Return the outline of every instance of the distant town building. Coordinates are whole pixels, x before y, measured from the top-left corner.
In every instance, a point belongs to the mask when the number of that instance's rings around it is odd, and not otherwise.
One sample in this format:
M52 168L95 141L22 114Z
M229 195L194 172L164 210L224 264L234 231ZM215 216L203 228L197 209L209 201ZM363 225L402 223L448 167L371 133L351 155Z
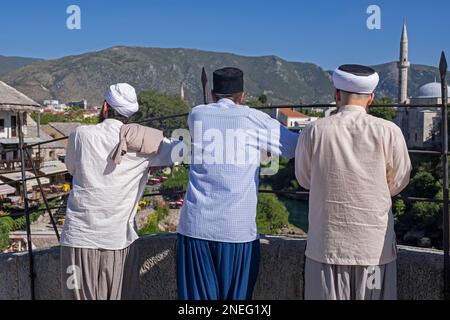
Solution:
M18 159L18 151L13 149L17 149L19 142L19 121L18 116L19 112L23 112L23 125L24 141L27 143L36 143L41 141L35 137L30 137L27 126L35 124L33 120L29 117L29 113L35 112L39 112L43 109L39 105L27 96L6 84L0 81L0 167L7 164L6 161ZM7 151L11 149L11 153Z
M88 105L87 100L82 100L80 101L76 101L68 102L67 105L69 107L75 108L88 109Z
M290 108L282 108L277 110L277 113L276 117L278 121L288 128L293 129L302 129L308 124L318 120L318 117L311 117L299 112L294 110Z
M44 99L43 104L44 107L58 105L59 103L59 101L57 100L45 100Z
M67 105L66 104L62 104L57 100L45 100L43 101L44 111L50 111L63 112L67 109Z
M22 163L18 149L19 145L19 115L23 120L22 131L24 135L24 142L30 144L44 142L53 139L40 131L36 123L28 114L42 111L42 107L22 93L0 81L0 181L10 184L3 186L0 190L0 196L3 200L6 196L14 203L20 201L20 196L23 192L20 183L14 183L22 179L21 171L22 167ZM25 165L25 173L26 177L31 178L35 177L33 167L38 171L39 175L44 174L53 168L58 167L61 173L65 172L64 165L56 162L58 152L65 152L65 147L54 142L38 147L33 147L31 157L24 159ZM38 196L36 179L27 180L27 197L31 200L36 199ZM43 178L41 180L42 185L50 187L51 179ZM51 164L46 163L51 160Z
M72 101L65 104L61 103L57 100L45 100L43 101L44 111L49 112L64 112L69 108L78 108L86 110L88 109L88 105L87 100L76 101Z

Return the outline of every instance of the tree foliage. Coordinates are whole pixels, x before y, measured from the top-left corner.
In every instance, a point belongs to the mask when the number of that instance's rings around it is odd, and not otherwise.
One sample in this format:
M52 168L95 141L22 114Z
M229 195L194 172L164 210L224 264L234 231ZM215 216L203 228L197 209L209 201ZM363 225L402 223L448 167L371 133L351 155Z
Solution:
M420 201L405 204L405 208L401 208L404 214L397 214L397 202L394 203L394 212L397 225L396 224L397 233L400 239L408 231L420 230L425 232L425 236L431 238L433 247L441 247L442 243L442 204L438 203ZM412 157L413 163L418 162L410 183L408 187L404 192L404 196L410 197L429 198L439 200L443 200L442 191L442 184L441 175L442 167L438 165L440 159L435 159L421 163L417 157Z
M9 234L12 232L25 229L26 225L26 219L24 216L17 218L6 217L0 218L0 252L4 250L8 247L10 243L9 238ZM32 222L36 221L41 214L39 213L32 213L30 216L31 223Z
M384 119L389 121L393 121L395 119L396 113L395 109L392 107L371 107L373 108L369 108L369 114L370 114L376 117ZM378 100L375 100L373 104L376 105L389 105L393 104L393 100L390 98L382 98Z
M163 194L167 194L169 195L174 192L186 191L189 180L189 169L182 166L175 168L170 178L164 182L160 185L160 190Z
M171 115L186 114L190 112L191 110L187 103L178 96L173 95L161 94L151 90L149 91L144 91L139 94L139 103L140 107L139 111L132 119L132 121L138 121L148 119L165 117ZM170 136L171 132L176 129L187 128L187 116L177 118L158 121L151 121L143 124L164 131L166 136Z
M278 198L275 194L270 194L260 193L259 196L257 208L257 216L256 220L259 232L263 234L278 234L282 228L288 225L290 223L288 221L289 215L288 211L282 202Z
M268 99L267 95L263 94L258 98L258 100L259 102L264 105L267 104L268 100Z
M273 176L268 176L262 177L262 182L266 185L270 185L274 190L293 191L297 191L300 187L295 176L295 160L290 160L283 158L279 158L279 169L277 174Z
M399 219L404 215L406 210L406 206L404 201L400 199L398 199L394 201L393 208L393 212L396 222Z
M74 107L75 108L69 108L62 114L56 114L45 112L40 114L40 123L43 125L54 122L76 122L84 124L96 124L100 121L98 117L91 117L85 118L83 114L83 109ZM32 114L32 118L36 121L38 120L38 114Z
M299 108L298 111L308 116L313 117L321 118L325 117L325 113L320 111L313 111L309 108Z
M440 182L436 180L432 173L427 171L419 171L412 179L409 186L409 189L414 192L415 196L425 197L429 198L433 198L442 187Z
M157 207L153 213L149 215L148 220L146 224L143 228L139 230L139 235L141 236L161 233L161 231L159 227L159 223L168 215L169 211L170 210L166 207Z
M8 217L0 217L0 252L7 248L9 245L9 234L14 231L25 230L26 226L26 217L22 216L15 218L7 216ZM30 217L30 222L32 223L36 221L43 213L42 209L44 209L46 205L42 204L36 209L40 211L31 212ZM56 207L61 205L61 201L56 199L49 201L51 207ZM6 211L5 214L9 214Z
M0 253L6 249L9 245L10 244L9 235L9 229L5 223L2 223L0 220Z
M415 226L417 228L424 228L430 231L438 231L435 229L439 229L441 220L440 218L441 214L441 207L438 203L422 202L415 202L412 207L411 213L417 223Z

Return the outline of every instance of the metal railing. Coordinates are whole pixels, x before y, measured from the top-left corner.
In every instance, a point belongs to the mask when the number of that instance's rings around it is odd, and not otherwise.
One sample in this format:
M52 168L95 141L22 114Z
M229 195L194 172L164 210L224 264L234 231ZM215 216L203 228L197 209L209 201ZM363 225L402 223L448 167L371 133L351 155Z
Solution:
M60 237L54 216L52 211L56 210L60 211L66 208L64 202L58 207L51 207L43 188L41 179L55 176L67 173L68 172L61 172L44 175L39 175L38 168L34 165L32 166L34 177L27 177L25 170L26 160L30 161L32 156L29 150L43 145L68 139L68 137L64 137L38 143L28 144L24 143L23 130L23 112L18 112L18 123L19 143L18 147L0 151L0 154L16 151L20 151L21 170L15 173L21 173L21 180L1 183L0 186L14 184L22 186L24 208L21 212L0 216L0 219L8 217L15 218L25 216L26 220L27 246L29 262L29 268L31 299L35 300L35 284L34 257L33 253L30 214L42 212L48 212L52 226L58 241ZM407 202L434 202L443 204L444 232L443 236L444 262L444 275L443 273L445 299L449 299L450 295L450 267L449 250L450 246L449 217L449 183L448 160L449 153L448 146L448 120L446 121L441 121L442 147L440 151L436 150L408 150L411 154L438 155L442 157L443 171L443 200L427 198L396 196L396 199L401 199ZM442 110L442 119L448 119L448 102L447 81L446 77L447 65L444 53L442 53L440 65L441 80L442 86L442 104L437 105L416 105L394 104L372 105L371 108L391 107L412 108L438 108ZM36 180L45 208L35 209L30 208L27 193L27 181ZM310 104L308 105L275 105L260 107L256 109L263 110L294 108L331 108L336 106L332 104ZM294 196L298 199L308 200L310 192L296 191L272 190L265 190L263 189L258 192L273 194L283 196ZM144 124L179 118L186 117L190 114L184 113L140 120L135 123ZM144 198L169 195L167 192L155 192L142 195ZM170 195L181 195L185 193L184 191L170 193Z

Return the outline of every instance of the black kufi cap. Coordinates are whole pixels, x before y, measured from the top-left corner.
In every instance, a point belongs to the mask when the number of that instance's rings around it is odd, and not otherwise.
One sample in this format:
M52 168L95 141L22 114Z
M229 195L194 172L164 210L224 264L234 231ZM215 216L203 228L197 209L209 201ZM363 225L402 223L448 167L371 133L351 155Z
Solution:
M215 71L213 75L213 92L219 94L232 94L239 93L244 91L244 75L242 70L235 68L228 67L221 69Z

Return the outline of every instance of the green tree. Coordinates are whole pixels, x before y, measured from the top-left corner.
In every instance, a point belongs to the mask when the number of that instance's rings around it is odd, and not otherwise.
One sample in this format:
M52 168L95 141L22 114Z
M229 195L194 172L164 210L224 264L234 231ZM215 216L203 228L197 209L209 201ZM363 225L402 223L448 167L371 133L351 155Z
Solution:
M390 121L392 121L395 119L396 113L394 109L389 107L378 107L376 108L370 108L369 113L371 115L380 118Z
M96 124L100 121L98 117L91 117L85 118L83 113L83 109L76 107L69 108L62 114L55 114L47 112L40 114L40 123L43 125L53 122L76 122L84 124ZM32 118L36 121L38 120L38 114L32 114Z
M413 206L411 211L412 215L417 222L417 226L424 228L426 228L431 231L435 231L439 226L440 219L441 213L441 209L440 205L436 203L424 202L416 202Z
M259 108L263 106L263 103L258 99L245 99L243 103L243 104L248 106L252 108Z
M395 220L398 221L404 215L406 210L406 206L403 200L399 199L396 199L393 205L393 211Z
M299 108L298 111L308 116L313 117L322 118L326 115L324 114L326 113L322 112L313 111L309 108Z
M161 221L168 215L169 211L170 210L166 207L158 207L148 218L148 220L146 224L143 228L139 230L139 235L141 236L153 234L157 234L161 233L159 226L160 221Z
M268 99L267 95L263 94L258 98L258 99L261 104L265 105L268 101Z
M9 233L20 230L24 230L26 226L26 217L22 216L17 218L7 217L0 217L0 252L7 248L10 242L9 239ZM31 212L30 217L30 221L33 223L42 215L44 211L40 211L45 208L44 204L40 204L38 212ZM60 200L52 200L48 203L50 203L50 207L56 207L62 204Z
M8 227L2 220L7 218L3 218L1 219L0 220L0 253L6 249L7 249L10 243L9 236L10 231Z
M441 188L440 182L436 180L432 173L428 171L419 171L412 179L408 188L409 192L413 195L423 197L433 198Z
M80 122L85 125L95 125L99 123L99 117L90 117L86 118L81 121Z
M171 198L175 198L169 195L174 192L186 191L189 180L189 169L182 166L178 166L180 167L175 168L170 178L161 184L159 189L163 194L167 194ZM179 195L175 196L179 198Z
M191 109L186 102L179 97L174 95L160 94L154 91L144 91L139 94L139 100L140 108L138 113L132 118L133 122L147 119L164 117L172 115L185 114L189 113ZM158 129L164 131L165 135L169 137L173 130L181 128L187 128L186 116L165 120L148 122L144 124Z
M66 120L63 115L48 113L47 111L46 113L42 113L40 116L40 123L43 125L45 125L52 122L65 122ZM38 119L36 114L33 114L32 118L36 121Z
M405 207L404 214L398 214L398 211L403 211L403 206L400 206L402 210L398 210L398 199L394 204L394 212L396 220L396 230L400 240L406 232L413 230L418 230L425 231L426 236L432 239L433 246L442 247L442 203L422 202L407 203ZM403 194L406 196L429 198L439 200L443 200L442 185L442 169L439 158L433 158L429 156L417 155L413 155L411 158L415 168L411 182Z
M280 158L279 167L278 173L273 176L268 176L262 177L262 183L269 186L275 190L294 191L299 190L299 186L295 176L295 167L294 169L295 161L293 160L289 160L284 158Z
M261 99L248 99L244 100L243 104L252 108L256 108L257 109L265 106L265 104L260 101L265 99L263 98ZM259 111L261 111L267 114L272 116L274 114L274 110L268 109L263 109Z
M395 109L391 107L374 107L369 109L369 114L373 115L373 116L381 118L389 121L393 121L395 119L396 113ZM388 105L393 104L393 100L390 98L384 98L374 101L375 106L376 105Z
M275 194L269 194L261 193L259 196L257 208L257 216L256 220L259 232L263 234L278 234L281 230L281 229L289 224L288 219L289 215L288 211L282 202L278 198Z

